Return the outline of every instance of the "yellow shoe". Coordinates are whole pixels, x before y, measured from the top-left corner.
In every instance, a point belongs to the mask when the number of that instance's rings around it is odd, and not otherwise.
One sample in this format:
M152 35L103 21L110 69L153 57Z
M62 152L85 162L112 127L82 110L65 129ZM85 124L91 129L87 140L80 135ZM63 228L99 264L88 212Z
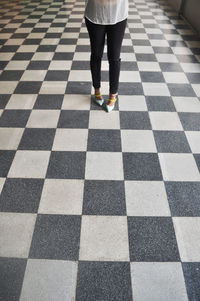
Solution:
M109 102L113 103L113 105L108 105L107 103L106 108L108 113L112 111L113 110L115 106L115 102L117 101L117 95L118 95L117 93L114 99L109 99Z
M101 92L100 94L94 94L95 98L95 102L99 105L102 106L104 102L103 96L102 99L98 100L97 101L96 97L102 96Z

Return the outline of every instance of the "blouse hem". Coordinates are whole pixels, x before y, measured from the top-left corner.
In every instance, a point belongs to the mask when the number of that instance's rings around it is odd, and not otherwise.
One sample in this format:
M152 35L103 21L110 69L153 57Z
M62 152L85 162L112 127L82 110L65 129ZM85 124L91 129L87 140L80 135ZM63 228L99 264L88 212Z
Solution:
M93 21L85 15L83 16L85 17L90 21L95 24L100 25L113 25L118 23L128 18L128 15L124 18L123 19L118 21L114 23L97 23Z

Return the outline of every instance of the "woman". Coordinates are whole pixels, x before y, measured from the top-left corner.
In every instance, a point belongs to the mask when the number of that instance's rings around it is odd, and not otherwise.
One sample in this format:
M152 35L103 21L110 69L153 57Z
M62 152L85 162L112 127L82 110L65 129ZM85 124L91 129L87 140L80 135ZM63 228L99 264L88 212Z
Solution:
M84 15L86 26L90 37L91 51L90 64L93 86L95 90L94 96L97 103L101 106L103 105L104 101L100 91L101 71L101 61L102 59L105 41L105 34L107 34L107 55L109 63L109 80L110 88L109 101L106 106L108 113L114 109L116 99L117 101L121 60L120 55L121 47L127 22L128 12L128 0L86 0L85 15Z

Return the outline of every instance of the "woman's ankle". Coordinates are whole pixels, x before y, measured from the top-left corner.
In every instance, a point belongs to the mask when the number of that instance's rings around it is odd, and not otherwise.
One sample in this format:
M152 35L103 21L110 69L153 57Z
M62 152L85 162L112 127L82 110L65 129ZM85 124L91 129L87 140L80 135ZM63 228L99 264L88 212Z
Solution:
M114 99L117 95L119 93L115 92L117 93L110 93L109 97L112 99Z
M100 94L100 88L95 88L95 94Z

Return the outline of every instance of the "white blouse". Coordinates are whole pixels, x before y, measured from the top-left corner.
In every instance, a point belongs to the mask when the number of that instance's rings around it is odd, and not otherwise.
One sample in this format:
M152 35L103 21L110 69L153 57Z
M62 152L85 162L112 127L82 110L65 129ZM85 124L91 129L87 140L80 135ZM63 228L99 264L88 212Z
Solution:
M128 18L128 14L129 4L128 0L86 0L85 12L84 16L92 22L98 24L107 25L112 24L116 24L116 23Z

